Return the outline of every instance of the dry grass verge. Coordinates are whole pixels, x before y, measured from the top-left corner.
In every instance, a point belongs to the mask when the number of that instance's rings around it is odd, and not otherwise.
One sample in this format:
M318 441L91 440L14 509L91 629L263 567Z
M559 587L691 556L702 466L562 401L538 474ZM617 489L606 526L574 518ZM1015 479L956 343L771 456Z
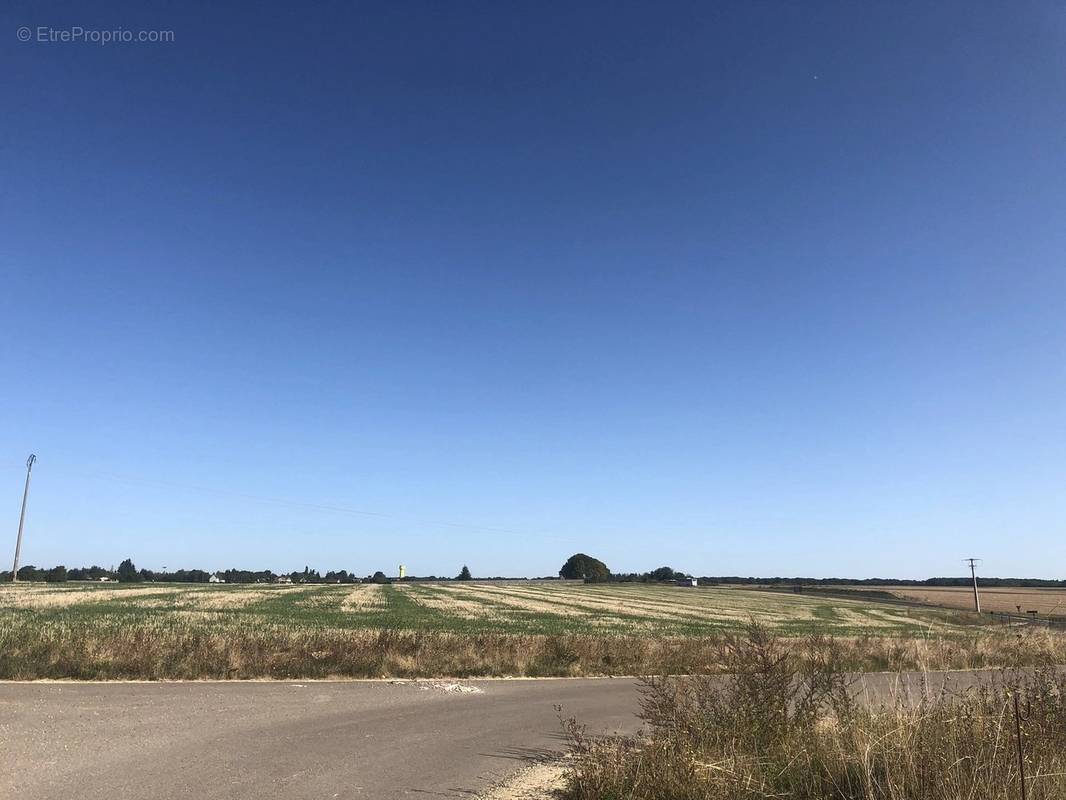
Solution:
M1066 797L1066 676L1045 666L1025 677L1005 673L997 684L958 695L943 693L923 698L916 706L862 707L845 679L846 652L834 640L814 637L800 643L782 641L754 624L746 635L722 640L718 658L728 666L728 677L658 678L645 681L641 713L649 729L636 737L591 740L573 719L566 723L576 755L563 795L568 800L760 800L775 798L795 800L1002 800L1021 797L1023 773L1030 800Z
M443 631L343 629L230 621L136 620L120 617L44 621L30 614L0 620L0 679L152 679L255 678L553 676L722 673L732 668L723 658L722 642L729 637L679 637L642 635L458 633ZM980 630L968 638L905 639L873 637L831 639L845 669L853 671L957 669L1066 663L1066 636L1038 630L1021 635ZM785 639L786 650L805 646L806 639Z

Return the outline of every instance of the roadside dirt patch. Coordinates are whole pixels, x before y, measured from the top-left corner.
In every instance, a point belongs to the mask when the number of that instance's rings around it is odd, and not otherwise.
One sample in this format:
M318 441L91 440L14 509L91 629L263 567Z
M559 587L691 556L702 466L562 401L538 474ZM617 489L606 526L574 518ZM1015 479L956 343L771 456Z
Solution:
M420 690L427 691L435 691L446 694L481 694L485 692L480 688L472 685L455 682L419 682L418 685Z
M477 800L556 800L565 784L564 778L567 768L566 762L561 759L553 762L538 763L522 769L503 782L477 798Z

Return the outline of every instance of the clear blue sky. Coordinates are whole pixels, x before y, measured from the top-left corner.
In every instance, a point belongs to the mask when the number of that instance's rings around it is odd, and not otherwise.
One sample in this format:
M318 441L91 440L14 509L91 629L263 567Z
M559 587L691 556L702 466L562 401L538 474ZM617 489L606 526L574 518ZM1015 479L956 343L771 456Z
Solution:
M962 575L962 556L984 556L987 574L1066 577L1066 6L1059 3L471 3L134 3L6 2L0 14L0 332L0 469L4 564L13 544L26 454L38 452L23 563L111 564L131 555L140 567L393 569L401 561L414 573L549 575L575 550L597 555L619 572L669 565L699 574L889 576ZM18 42L18 27L174 30L171 44Z

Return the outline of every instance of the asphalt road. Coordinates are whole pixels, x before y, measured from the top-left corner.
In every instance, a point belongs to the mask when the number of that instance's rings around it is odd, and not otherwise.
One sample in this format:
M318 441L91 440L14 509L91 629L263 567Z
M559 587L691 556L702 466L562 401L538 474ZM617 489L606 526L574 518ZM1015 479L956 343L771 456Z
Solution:
M447 682L392 683L384 682L0 683L0 797L30 800L61 798L143 800L313 798L471 797L532 760L565 749L555 705L580 719L593 733L637 730L637 691L633 679L465 681L465 691L448 691ZM877 701L917 691L921 681L917 676L872 675L857 685L863 696ZM982 673L952 673L927 677L935 689L945 682L956 690L988 679Z

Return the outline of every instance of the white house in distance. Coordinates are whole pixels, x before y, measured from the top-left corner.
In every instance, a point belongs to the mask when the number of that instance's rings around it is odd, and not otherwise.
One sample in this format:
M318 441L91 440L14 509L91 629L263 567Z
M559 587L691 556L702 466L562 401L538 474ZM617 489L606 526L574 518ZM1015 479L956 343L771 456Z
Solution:
M209 583L224 583L227 582L223 579L219 578L217 574L211 574L208 580Z

